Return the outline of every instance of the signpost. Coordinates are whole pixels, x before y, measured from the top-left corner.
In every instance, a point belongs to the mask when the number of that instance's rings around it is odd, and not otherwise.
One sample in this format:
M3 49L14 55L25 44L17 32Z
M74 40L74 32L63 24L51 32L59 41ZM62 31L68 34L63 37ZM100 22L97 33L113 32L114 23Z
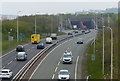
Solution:
M96 54L92 54L91 56L91 60L94 61L96 56L94 55Z
M21 39L21 42L24 36L24 34L20 33L19 35L19 39Z

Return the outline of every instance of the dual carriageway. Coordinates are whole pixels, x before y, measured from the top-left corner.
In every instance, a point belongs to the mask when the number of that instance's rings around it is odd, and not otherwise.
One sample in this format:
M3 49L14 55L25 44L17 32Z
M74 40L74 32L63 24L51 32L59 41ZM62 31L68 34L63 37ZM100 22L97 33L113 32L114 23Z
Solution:
M57 36L58 39L57 40L53 40L53 44L46 44L44 39L41 40L41 43L44 43L45 47L49 47L55 44L55 46L47 52L44 56L45 57L39 58L41 59L37 65L35 65L33 70L28 70L29 76L24 74L21 79L54 79L58 79L57 73L58 75L59 70L65 69L69 70L71 77L71 79L82 79L81 75L81 71L83 56L85 49L88 43L93 40L97 33L97 31L95 30L91 30L91 32L87 34L82 34L81 32L77 33L76 34L75 32L73 36L65 35ZM44 49L37 49L36 44L33 44L29 43L25 45L24 46L28 57L26 61L16 61L16 53L18 53L14 50L8 53L1 57L2 61L2 68L7 68L11 69L13 73L13 78L12 76L11 80L15 80L17 76L20 76L19 75L21 71L26 65L28 63L32 60L32 58L41 53ZM62 58L63 54L67 48L69 48L73 55L73 63L71 64L62 64ZM76 44L76 43L79 38L83 38L84 42L84 44ZM21 78L17 78L19 79Z

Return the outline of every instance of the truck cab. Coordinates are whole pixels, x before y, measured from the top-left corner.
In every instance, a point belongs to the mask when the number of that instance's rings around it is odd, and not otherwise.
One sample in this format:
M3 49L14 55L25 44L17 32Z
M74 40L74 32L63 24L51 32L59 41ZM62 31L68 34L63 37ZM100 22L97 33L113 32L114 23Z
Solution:
M57 34L56 33L52 33L50 37L54 40L58 39L57 38Z

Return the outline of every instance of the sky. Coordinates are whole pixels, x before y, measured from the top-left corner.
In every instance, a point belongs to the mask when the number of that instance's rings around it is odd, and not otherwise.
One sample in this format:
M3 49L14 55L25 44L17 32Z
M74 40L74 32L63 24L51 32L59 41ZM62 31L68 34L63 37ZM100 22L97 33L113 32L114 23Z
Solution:
M50 14L65 13L73 13L77 11L88 10L92 9L96 10L101 9L99 10L103 10L107 8L117 8L118 6L118 1L120 0L89 0L89 3L88 0L84 0L84 3L83 0L80 3L80 0L69 0L69 3L68 0L48 0L50 1L46 0L42 1L42 0L41 1L35 0L15 0L17 1L13 0L9 1L10 0L4 0L4 2L0 2L0 3L2 10L2 14L11 15L17 15L18 12L21 11L19 14L19 15L32 14L37 14L35 13L44 14L48 14L46 13Z

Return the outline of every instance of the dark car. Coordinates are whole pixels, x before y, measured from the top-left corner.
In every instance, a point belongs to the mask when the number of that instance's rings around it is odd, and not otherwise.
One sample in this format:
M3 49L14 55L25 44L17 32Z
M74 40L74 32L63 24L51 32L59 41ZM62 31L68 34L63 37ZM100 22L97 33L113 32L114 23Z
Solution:
M37 44L37 49L44 49L45 47L43 43L39 44Z
M82 30L82 33L85 33L85 30Z
M77 33L78 33L78 30L75 30L72 32Z
M83 39L81 38L79 38L77 42L77 44L83 44Z
M69 32L68 35L72 35L72 32Z
M16 51L19 52L24 52L25 50L24 46L20 45L19 44L16 48Z

